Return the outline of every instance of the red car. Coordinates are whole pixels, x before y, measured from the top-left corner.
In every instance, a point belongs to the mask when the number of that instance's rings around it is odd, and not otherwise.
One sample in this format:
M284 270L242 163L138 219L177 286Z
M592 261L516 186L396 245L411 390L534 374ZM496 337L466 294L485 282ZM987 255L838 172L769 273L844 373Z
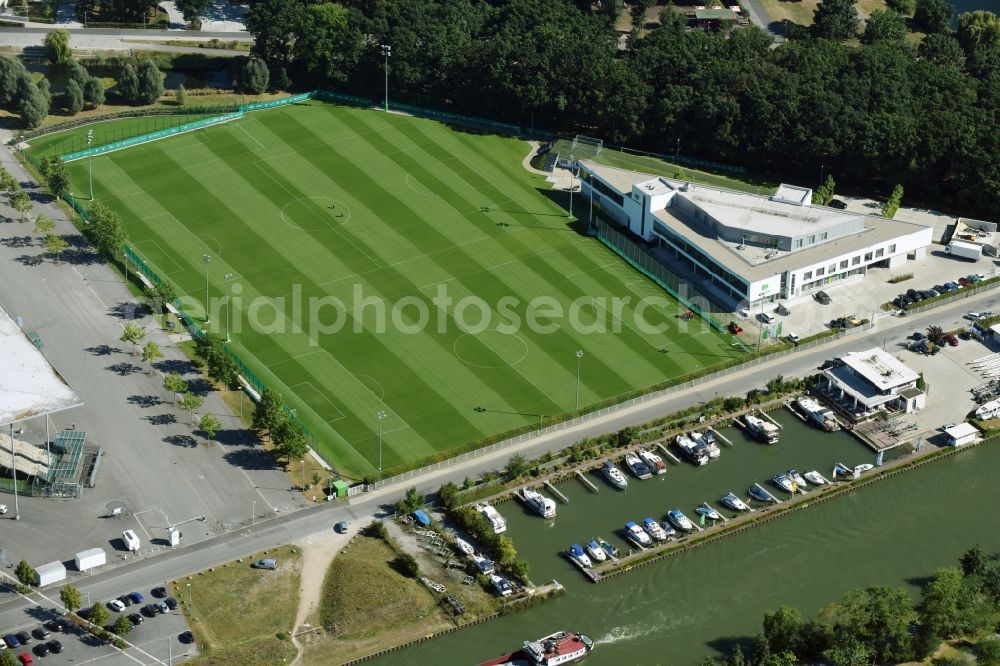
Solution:
M973 282L963 277L964 278L960 278L956 281L963 287L969 287L973 286Z
M954 334L949 334L944 338L948 344L953 347L958 346L959 342L958 338Z

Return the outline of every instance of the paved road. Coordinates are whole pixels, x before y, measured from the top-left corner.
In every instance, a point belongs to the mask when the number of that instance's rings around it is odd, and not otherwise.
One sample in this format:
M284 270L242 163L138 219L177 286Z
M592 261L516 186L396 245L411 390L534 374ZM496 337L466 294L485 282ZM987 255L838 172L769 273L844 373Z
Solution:
M206 41L215 38L225 41L248 41L253 38L247 32L203 32L148 30L123 30L70 28L71 38L70 43L72 48L90 50L148 50L201 53L219 55L246 56L245 52L227 49L207 49L191 46L175 46L167 44L143 44L136 40L152 40L161 42L178 41ZM45 26L47 27L0 28L0 45L25 48L42 46L47 33L58 26Z
M75 425L88 433L88 441L103 448L96 488L85 490L81 500L20 499L20 521L2 520L2 548L8 561L24 558L37 565L55 560L68 560L82 548L103 547L117 560L125 554L115 550L123 529L134 528L147 550L166 535L166 527L180 523L186 541L193 542L250 519L252 510L260 517L293 510L305 503L300 493L292 490L288 478L258 446L175 345L134 302L120 282L54 206L37 202L34 209L58 220L56 229L73 243L59 266L45 255L29 223L20 224L10 208L0 205L0 304L13 316L23 318L25 329L39 332L47 359L82 398L86 406L52 416L53 431ZM217 442L208 442L192 434L191 417L177 410L162 387L162 374L149 375L145 364L118 340L126 319L147 328L148 338L158 343L166 358L156 365L161 372L176 370L188 379L193 390L205 391L205 404L199 414L212 413L224 424ZM43 418L25 422L25 440L42 444L46 432ZM0 162L24 183L29 179L5 147L1 147ZM108 500L126 501L129 518L113 520L106 518ZM4 504L13 505L12 498L4 495Z

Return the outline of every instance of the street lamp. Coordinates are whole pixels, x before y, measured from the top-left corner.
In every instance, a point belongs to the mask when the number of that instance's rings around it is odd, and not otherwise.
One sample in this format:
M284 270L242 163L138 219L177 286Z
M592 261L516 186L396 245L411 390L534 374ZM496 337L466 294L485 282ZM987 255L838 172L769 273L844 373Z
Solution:
M386 417L386 411L380 410L376 413L379 429L379 436L378 440L379 444L379 462L378 469L379 477L381 480L382 470L382 445L383 425L383 421Z
M300 487L303 493L305 490L305 460L301 458L300 462L301 470L301 483Z
M90 200L94 199L93 190L93 156L91 153L88 160L89 164L89 178ZM91 147L93 140L93 130L88 128L87 137L87 142L88 152Z
M578 350L574 353L577 359L577 370L576 393L575 409L579 410L580 386L580 377L581 361L585 353L581 350Z
M226 333L225 340L227 343L231 341L230 336L229 322L231 305L231 301L227 287L226 300L226 320L225 329ZM232 273L228 273L223 276L224 282L229 280L235 275Z
M191 583L186 583L189 596L189 610L192 614L193 616L193 601L192 594Z
M123 250L123 263L125 271L125 279L126 289L129 280L128 273L128 255L127 250Z
M569 208L567 217L572 220L573 202L574 176L575 157L572 155L570 155L570 172L571 178L570 185Z
M385 105L385 111L389 112L388 87L388 59L391 55L391 45L383 44L382 43L381 48L385 61L384 69L385 71L385 97L384 101Z
M205 265L205 304L204 302L205 315L204 324L207 325L210 323L209 310L209 271L208 267L211 260L211 256L206 254L202 258Z
M12 475L15 511L14 520L19 520L19 503L17 487L17 476L16 459L14 439L14 424L12 420L10 424L10 435L12 464Z
M251 527L253 527L255 522L255 508L256 500L252 501L252 508L251 523Z

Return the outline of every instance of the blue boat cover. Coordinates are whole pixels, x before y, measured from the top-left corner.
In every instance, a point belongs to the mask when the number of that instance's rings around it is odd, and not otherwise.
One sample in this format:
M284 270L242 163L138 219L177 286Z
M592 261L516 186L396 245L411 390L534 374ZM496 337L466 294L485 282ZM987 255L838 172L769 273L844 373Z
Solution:
M429 526L431 524L431 520L427 515L422 509L419 509L413 512L414 518L421 524L425 526Z

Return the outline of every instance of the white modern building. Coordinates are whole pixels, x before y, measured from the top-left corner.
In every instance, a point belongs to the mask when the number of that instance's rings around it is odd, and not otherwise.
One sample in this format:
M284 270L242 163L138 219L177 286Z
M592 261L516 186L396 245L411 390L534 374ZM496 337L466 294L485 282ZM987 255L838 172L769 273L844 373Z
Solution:
M949 445L958 447L974 443L978 440L980 435L979 430L967 422L963 422L956 425L945 428L944 431Z
M916 388L920 375L878 346L864 351L854 352L839 358L840 363L823 371L819 379L818 389L830 400L857 419L867 418L880 411L908 413L921 409L925 406L926 396L923 390Z
M909 259L921 259L932 240L932 227L811 204L812 190L783 184L771 195L757 195L705 186L581 161L582 196L592 201L603 213L648 243L652 253L674 271L691 277L702 291L725 306L748 306L796 297L846 279L862 279L871 267L895 268Z

